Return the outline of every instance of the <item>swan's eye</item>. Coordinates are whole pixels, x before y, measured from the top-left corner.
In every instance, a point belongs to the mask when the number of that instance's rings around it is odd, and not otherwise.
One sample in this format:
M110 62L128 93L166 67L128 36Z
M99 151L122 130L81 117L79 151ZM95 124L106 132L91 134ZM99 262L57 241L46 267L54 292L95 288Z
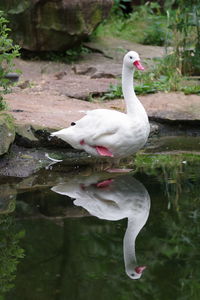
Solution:
M133 59L132 55L131 57L130 55L130 59Z
M76 124L77 123L73 122L72 121L71 126L75 126Z

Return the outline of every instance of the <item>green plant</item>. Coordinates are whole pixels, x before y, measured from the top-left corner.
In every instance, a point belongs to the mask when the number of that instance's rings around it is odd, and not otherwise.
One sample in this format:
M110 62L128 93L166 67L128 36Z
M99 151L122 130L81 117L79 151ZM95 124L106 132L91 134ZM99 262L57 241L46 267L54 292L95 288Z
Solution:
M65 56L66 63L67 62L73 62L79 60L81 56L82 56L91 52L91 50L90 49L85 47L81 45L81 46L74 49L70 49L66 51Z
M122 98L123 94L122 92L122 88L121 84L115 85L111 84L108 92L104 94L105 95L100 98L103 100L109 99L108 100L119 98Z
M10 87L10 81L4 77L13 70L14 63L13 62L14 58L18 57L19 55L19 46L15 45L13 45L13 41L8 36L10 30L7 26L8 22L4 16L3 12L1 10L0 13L0 110L4 109L5 107L5 103L3 99L3 94L7 93L9 91Z
M149 45L155 45L162 46L165 44L166 40L166 29L165 24L163 21L163 17L161 16L157 16L157 18L154 17L152 21L144 32L144 36L142 37L140 41L142 44Z
M173 44L174 51L178 61L179 68L183 74L188 74L199 75L200 69L200 2L197 0L187 1L189 0L177 0L178 8L174 11L169 11L169 27L173 32Z
M117 15L121 15L122 17L123 13L122 10L125 9L126 5L125 7L125 4L132 1L130 0L114 0L114 4L112 8L112 12Z
M194 85L190 86L186 86L181 88L181 89L186 95L191 94L195 94L200 95L200 86Z
M16 276L16 270L20 259L24 257L24 251L19 245L19 240L23 238L25 234L25 231L15 232L15 225L12 217L7 215L1 215L0 218L0 295L1 295L7 292L14 286L13 282Z
M155 2L148 2L144 5L142 5L134 9L134 12L125 17L121 14L114 12L108 20L99 26L96 32L95 36L113 36L118 37L132 41L146 44L159 45L163 45L169 31L166 27L167 27L167 18L166 14L162 16L160 10L160 5ZM118 7L119 4L114 4Z

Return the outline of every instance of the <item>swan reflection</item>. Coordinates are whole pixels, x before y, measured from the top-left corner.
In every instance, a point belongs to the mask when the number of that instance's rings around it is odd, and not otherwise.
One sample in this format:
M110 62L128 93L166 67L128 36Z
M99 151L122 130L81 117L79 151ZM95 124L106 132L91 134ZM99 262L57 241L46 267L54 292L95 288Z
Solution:
M52 191L75 199L73 203L77 206L80 206L87 210L90 214L101 219L116 221L126 218L128 219L127 227L123 242L123 246L125 269L128 276L132 279L139 279L141 276L145 266L138 266L137 264L135 250L135 241L137 236L145 224L148 218L150 209L150 197L144 185L130 175L122 175L112 178L102 180L100 175L94 174L93 176L83 177L77 177L64 183L62 183L56 186L52 187Z

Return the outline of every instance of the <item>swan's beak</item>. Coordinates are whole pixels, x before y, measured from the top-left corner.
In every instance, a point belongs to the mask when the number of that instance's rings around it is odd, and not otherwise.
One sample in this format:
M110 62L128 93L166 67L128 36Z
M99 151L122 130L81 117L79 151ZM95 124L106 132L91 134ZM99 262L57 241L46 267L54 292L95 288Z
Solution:
M136 61L133 63L135 67L139 70L144 70L144 68L138 59L137 61Z
M139 266L135 268L136 273L141 274L142 274L142 273L146 268L146 266Z

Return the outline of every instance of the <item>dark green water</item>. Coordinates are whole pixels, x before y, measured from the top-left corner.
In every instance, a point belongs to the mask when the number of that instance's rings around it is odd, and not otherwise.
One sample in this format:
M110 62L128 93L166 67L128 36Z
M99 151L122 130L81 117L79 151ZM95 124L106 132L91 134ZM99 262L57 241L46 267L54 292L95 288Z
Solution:
M200 295L200 161L183 161L181 157L178 164L171 165L171 161L154 168L144 168L134 173L119 175L90 173L90 176L80 174L71 176L60 174L61 180L41 188L37 187L31 190L22 190L16 196L16 209L11 213L2 215L0 237L1 265L0 270L2 299L29 300L60 300L64 299L79 300L107 300L111 299L122 300L133 299L156 300L187 299L198 300ZM138 266L147 266L140 279L134 280L129 277L130 273L127 269L134 268ZM137 259L137 263L133 261L134 243L134 237L138 236L135 243L135 252ZM128 241L124 240L125 232L128 236ZM127 216L129 220L129 228L127 231ZM88 211L100 217L91 216ZM74 206L72 199L76 199Z

